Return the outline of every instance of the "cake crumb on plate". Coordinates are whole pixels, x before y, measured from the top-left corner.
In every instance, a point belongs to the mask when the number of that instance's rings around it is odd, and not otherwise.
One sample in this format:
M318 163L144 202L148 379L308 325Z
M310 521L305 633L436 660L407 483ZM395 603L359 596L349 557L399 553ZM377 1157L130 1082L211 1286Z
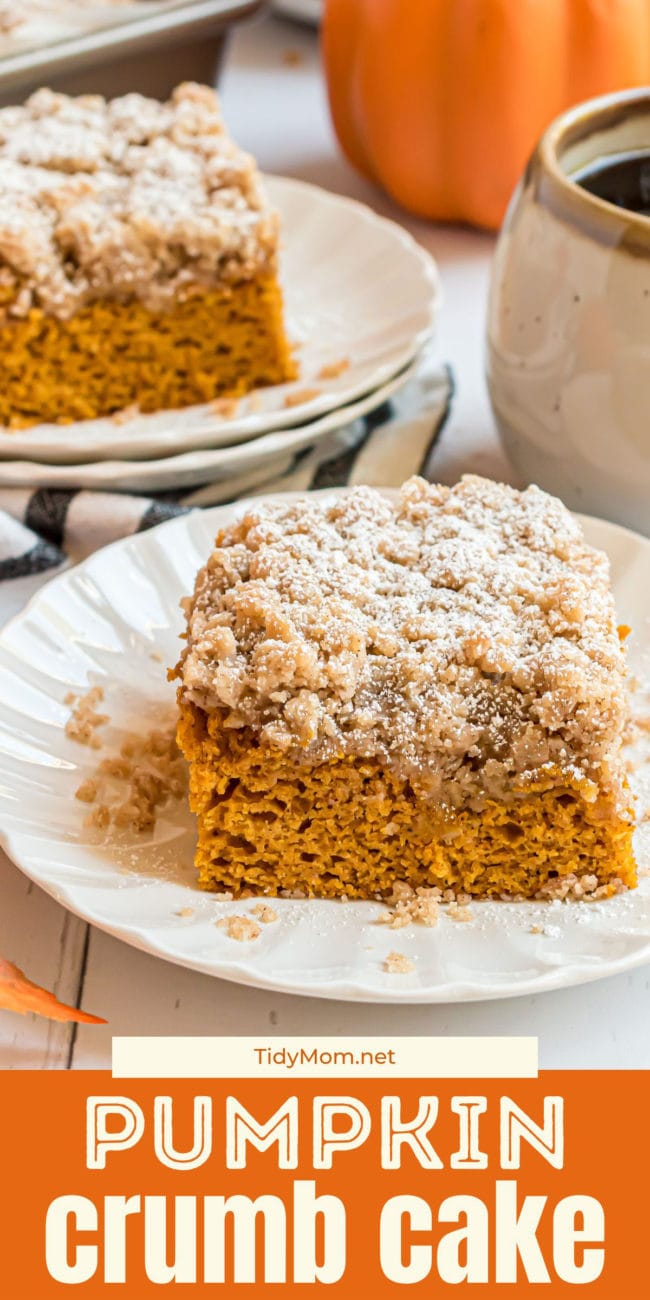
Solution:
M78 787L75 796L79 801L86 803L94 803L97 797L98 790L97 783L91 779L87 779Z
M71 713L65 725L65 733L68 738L80 744L96 749L101 746L101 741L97 733L98 729L110 721L108 715L97 712L97 707L104 699L104 692L101 686L93 686L82 696L77 696L73 691L67 694L64 702L71 707Z
M321 395L321 390L318 388L308 388L296 390L287 393L284 399L284 407L291 408L310 401Z
M239 406L239 402L237 398L221 397L212 400L209 404L209 409L214 413L221 416L225 419L231 419L235 417L238 412Z
M111 418L116 425L122 425L127 423L136 418L140 415L140 410L137 403L132 403L127 406L113 413Z
M438 923L440 903L442 899L442 891L436 887L431 888L421 887L414 888L405 882L396 882L388 900L389 910L379 918L379 923L386 925L392 929L401 929L415 922L431 928Z
M186 766L175 740L175 728L171 724L168 729L155 728L144 735L129 733L123 738L118 753L109 755L100 761L93 774L82 781L75 793L79 801L96 805L83 824L89 829L105 830L110 826L140 834L154 829L159 811L184 797L186 789ZM84 735L90 701L90 717L101 717L93 712L99 697L89 692L85 700L81 726ZM111 721L106 715L102 722Z
M223 929L229 938L241 942L257 939L262 932L258 924L249 917L244 915L236 914L222 918L216 922L217 928Z
M384 968L387 973L406 974L415 971L415 965L413 961L400 952L391 951L384 960Z
M470 922L473 920L471 909L464 904L455 901L448 904L448 914L452 920L459 922Z
M279 919L278 914L272 907L265 903L259 901L252 909L252 913L264 924L269 924L275 922Z
M323 365L316 376L320 380L326 380L335 379L339 377L348 370L350 366L350 362L348 358L345 358Z

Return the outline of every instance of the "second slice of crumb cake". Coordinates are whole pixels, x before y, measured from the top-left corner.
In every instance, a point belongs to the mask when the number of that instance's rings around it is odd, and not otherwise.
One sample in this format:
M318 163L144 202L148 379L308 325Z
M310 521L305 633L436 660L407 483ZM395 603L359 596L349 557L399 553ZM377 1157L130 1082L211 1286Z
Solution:
M227 133L214 90L188 82L177 87L166 104L133 93L108 101L97 95L67 96L40 89L23 105L0 108L0 425L16 428L44 421L69 422L111 415L134 407L143 412L180 408L290 380L297 373L285 333L278 269L279 222L253 159L238 148Z
M293 500L256 508L222 531L187 603L187 643L179 665L179 743L190 765L190 800L198 821L197 869L206 889L367 898L390 895L397 881L482 897L601 897L635 884L631 815L621 750L627 711L625 658L618 633L606 557L586 544L580 527L561 503L533 486L523 492L471 475L451 489L413 478L391 497L363 486L343 496Z

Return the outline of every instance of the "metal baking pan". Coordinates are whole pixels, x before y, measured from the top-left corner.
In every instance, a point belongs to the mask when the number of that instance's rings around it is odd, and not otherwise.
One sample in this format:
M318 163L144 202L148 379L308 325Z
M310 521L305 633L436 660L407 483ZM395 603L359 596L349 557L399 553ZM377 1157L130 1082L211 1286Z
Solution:
M192 80L214 85L217 79L226 34L231 24L262 9L265 0L188 0L162 6L151 0L152 13L136 17L117 17L114 24L74 37L65 38L44 46L0 58L0 106L22 102L33 90L45 85L55 90L71 94L94 93L110 97L134 90L164 100L179 81Z

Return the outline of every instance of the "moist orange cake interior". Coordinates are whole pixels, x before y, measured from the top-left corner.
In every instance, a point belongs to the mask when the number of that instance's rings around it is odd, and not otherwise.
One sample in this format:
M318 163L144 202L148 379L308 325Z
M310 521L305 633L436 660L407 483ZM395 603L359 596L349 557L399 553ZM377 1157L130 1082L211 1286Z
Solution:
M626 714L625 657L618 636L606 558L586 545L579 527L560 503L533 487L522 493L472 476L450 489L413 479L394 500L361 488L342 498L293 502L253 510L221 535L187 605L188 641L179 666L179 744L190 765L190 801L198 822L197 870L205 889L369 898L389 896L398 881L480 897L601 897L635 885L632 827L621 749Z
M15 322L0 332L5 347L1 357L0 422L14 429L42 421L63 423L118 412L135 405L143 413L179 408L223 396L239 397L254 388L282 382L296 373L283 330L281 293L277 282L271 277L215 290L201 290L167 310L153 312L138 302L92 301L65 322L33 308L26 320Z

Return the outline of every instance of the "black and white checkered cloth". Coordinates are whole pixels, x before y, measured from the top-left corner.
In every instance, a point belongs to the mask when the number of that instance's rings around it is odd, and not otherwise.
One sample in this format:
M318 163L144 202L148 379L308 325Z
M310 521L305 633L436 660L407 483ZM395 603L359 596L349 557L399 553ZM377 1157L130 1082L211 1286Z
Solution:
M427 476L432 453L449 416L453 395L453 378L449 367L424 366L389 402L334 433L315 446L297 454L289 466L269 465L267 479L254 467L248 475L214 481L192 491L149 497L117 492L3 487L0 461L0 583L27 579L25 596L50 574L115 540L153 526L191 509L231 501L240 497L287 491L300 491L363 483L379 486L396 485L415 472Z

